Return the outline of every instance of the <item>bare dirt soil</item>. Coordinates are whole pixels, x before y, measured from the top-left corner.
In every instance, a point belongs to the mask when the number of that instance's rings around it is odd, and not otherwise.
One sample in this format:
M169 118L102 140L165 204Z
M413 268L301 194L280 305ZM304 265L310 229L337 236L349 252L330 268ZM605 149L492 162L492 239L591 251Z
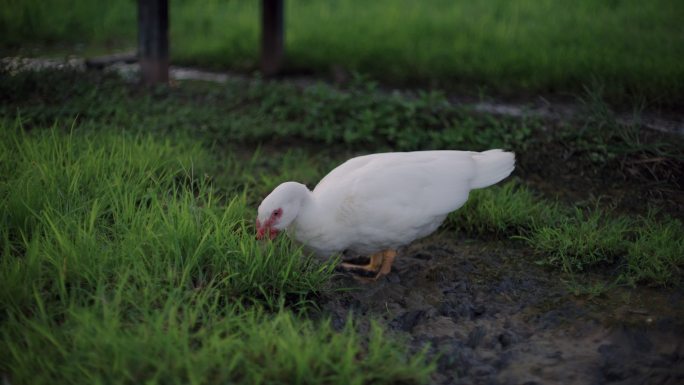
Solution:
M320 301L322 315L331 316L336 326L342 328L350 311L361 321L359 328L366 328L373 318L398 335L406 339L415 351L428 346L430 357L437 359L437 370L431 381L436 384L684 384L684 289L615 288L594 298L573 295L557 273L535 264L535 258L513 242L497 242L460 239L452 234L441 233L415 243L400 251L391 274L371 283L359 283L347 274L337 275L333 283L336 287L352 287L349 291L334 292Z

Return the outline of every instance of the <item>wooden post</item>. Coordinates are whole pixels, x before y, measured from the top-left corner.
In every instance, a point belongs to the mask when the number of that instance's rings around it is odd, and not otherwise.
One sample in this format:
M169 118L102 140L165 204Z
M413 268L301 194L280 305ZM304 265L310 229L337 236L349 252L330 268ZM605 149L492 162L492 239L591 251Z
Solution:
M169 78L169 54L168 31L168 0L138 0L138 57L140 66L142 81L145 84L167 83Z
M283 0L262 0L261 19L261 71L266 76L276 75L281 69L283 59L284 47L284 31Z

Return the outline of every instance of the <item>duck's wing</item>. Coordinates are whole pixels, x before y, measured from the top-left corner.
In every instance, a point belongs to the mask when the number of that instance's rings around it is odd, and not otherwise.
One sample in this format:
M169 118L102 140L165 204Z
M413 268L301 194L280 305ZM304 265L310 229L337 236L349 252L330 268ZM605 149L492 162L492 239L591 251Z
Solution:
M364 155L349 159L331 171L323 178L319 181L314 190L320 193L326 190L337 188L339 181L344 180L351 174L356 172L374 160L381 158L390 154L391 153L379 153L375 154Z
M422 151L424 152L393 153L371 159L362 167L347 175L343 182L349 186L349 194L354 202L362 202L365 209L373 211L387 220L406 220L406 214L413 216L435 216L444 215L462 206L465 202L471 189L471 181L476 177L476 165L472 152L458 151Z
M352 159L335 169L318 184L313 192L323 210L328 213L335 214L335 221L355 226L375 226L392 222L405 226L422 223L429 219L445 215L463 205L467 199L470 188L470 180L474 178L475 162L472 157L473 152L459 151L422 151L416 152L375 154Z

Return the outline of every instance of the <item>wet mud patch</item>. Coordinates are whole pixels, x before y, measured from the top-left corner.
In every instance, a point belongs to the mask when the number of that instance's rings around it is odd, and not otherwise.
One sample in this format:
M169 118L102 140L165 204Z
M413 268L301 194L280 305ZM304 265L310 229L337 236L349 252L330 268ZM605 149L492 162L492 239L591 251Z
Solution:
M429 355L436 359L437 369L431 381L435 384L599 384L604 383L627 384L684 384L684 336L682 318L684 296L681 289L614 289L597 299L578 298L568 291L559 274L534 264L535 258L523 247L513 242L487 242L454 238L452 234L438 234L400 250L391 274L372 283L360 283L344 273L335 277L334 285L351 289L332 293L320 301L322 313L332 318L334 324L341 329L350 313L360 322L359 327L364 329L371 320L377 320L401 338L405 338L415 351L428 347Z

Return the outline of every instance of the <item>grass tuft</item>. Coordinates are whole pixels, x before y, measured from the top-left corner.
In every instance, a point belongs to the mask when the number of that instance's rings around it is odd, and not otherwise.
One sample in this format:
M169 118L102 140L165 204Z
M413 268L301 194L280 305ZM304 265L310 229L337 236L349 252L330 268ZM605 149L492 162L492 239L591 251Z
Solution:
M626 260L626 271L624 275L625 280L632 284L639 282L654 283L659 285L676 284L680 283L684 266L684 226L681 221L672 219L664 222L658 221L650 216L636 222L635 240L628 246Z
M538 226L525 239L535 250L545 255L545 263L559 266L564 272L571 272L582 271L588 267L603 264L610 264L619 256L623 254L627 246L627 239L632 222L626 217L611 217L609 213L596 209L587 212L576 207L573 214L560 218L560 223L553 226Z

